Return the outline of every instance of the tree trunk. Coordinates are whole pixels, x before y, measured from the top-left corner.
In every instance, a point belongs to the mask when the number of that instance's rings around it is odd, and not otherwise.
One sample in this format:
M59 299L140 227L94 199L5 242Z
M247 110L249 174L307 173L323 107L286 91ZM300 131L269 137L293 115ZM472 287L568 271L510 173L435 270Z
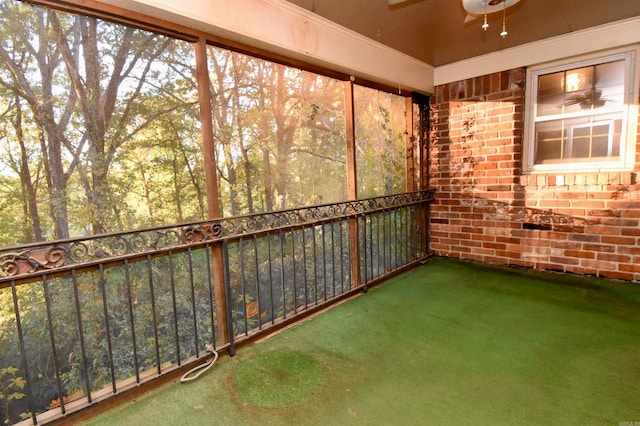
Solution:
M22 126L22 110L19 98L16 95L16 115L14 123L14 127L20 148L20 159L19 174L21 182L23 188L24 200L23 204L26 212L31 221L31 235L28 226L24 226L25 242L44 241L38 209L35 188L33 184L24 137Z

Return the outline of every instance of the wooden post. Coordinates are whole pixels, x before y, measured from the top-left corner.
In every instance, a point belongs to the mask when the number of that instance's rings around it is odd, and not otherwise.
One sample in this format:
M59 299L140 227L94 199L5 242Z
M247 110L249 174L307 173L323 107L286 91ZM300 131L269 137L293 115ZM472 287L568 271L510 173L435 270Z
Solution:
M430 101L429 97L422 95L414 94L414 102L417 106L419 110L419 132L418 136L419 161L420 174L419 189L424 190L429 188L429 172L430 166L429 149L430 127Z
M354 82L350 81L345 84L345 119L347 170L348 200L357 200L358 196L357 191L357 179L356 160L355 137L354 88ZM351 218L349 221L349 237L351 266L351 283L352 287L358 287L361 283L359 245L359 237L358 218Z
M207 48L205 39L200 38L195 45L196 61L196 70L198 85L202 143L204 161L208 214L208 219L215 219L221 217L217 183L217 173L214 143L210 83L207 62ZM228 326L224 274L224 268L222 247L220 243L212 245L212 269L214 284L215 305L219 344L224 345L229 342Z
M414 140L415 142L414 127L413 100L411 97L405 98L405 110L406 132L406 191L416 191L416 175L414 151Z
M418 189L425 190L429 188L429 174L430 166L429 149L430 127L430 102L429 97L415 93L412 100L417 107L419 112L418 149L418 160L419 174ZM422 243L422 257L426 258L430 252L430 206L428 203L420 213L420 222L422 231L419 233L423 236Z

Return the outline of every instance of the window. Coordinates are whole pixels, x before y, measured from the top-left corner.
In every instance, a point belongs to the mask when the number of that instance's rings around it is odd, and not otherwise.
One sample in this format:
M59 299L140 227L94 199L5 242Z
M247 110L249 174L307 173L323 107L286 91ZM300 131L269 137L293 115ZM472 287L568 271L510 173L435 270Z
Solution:
M354 90L357 186L358 197L362 198L394 194L404 192L407 188L406 151L406 131L405 98L400 96L361 86L355 85Z
M525 140L525 171L554 171L620 169L632 167L634 153L633 138L627 136L627 129L632 129L629 114L633 88L632 67L634 59L633 51L553 67L529 70L527 107L529 124Z

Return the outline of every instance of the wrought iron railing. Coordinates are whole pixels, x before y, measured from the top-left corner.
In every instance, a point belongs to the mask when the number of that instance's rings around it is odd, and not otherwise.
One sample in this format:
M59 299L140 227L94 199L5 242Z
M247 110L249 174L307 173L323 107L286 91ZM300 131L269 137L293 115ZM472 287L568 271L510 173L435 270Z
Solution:
M429 251L429 208L435 193L429 190L368 199L237 217L0 249L0 417L4 423L46 423L192 363L200 362L207 354L207 345L233 353L236 344L254 335L335 301L426 258Z

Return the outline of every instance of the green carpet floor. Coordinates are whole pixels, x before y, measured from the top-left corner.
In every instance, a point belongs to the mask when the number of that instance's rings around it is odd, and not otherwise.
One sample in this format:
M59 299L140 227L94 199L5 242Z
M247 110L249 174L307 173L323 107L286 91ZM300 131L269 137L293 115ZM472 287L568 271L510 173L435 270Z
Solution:
M235 358L224 357L197 381L186 384L172 383L91 420L90 425L548 425L603 425L640 424L640 285L482 266L438 257L431 262L395 278L361 296L260 343L240 348Z

